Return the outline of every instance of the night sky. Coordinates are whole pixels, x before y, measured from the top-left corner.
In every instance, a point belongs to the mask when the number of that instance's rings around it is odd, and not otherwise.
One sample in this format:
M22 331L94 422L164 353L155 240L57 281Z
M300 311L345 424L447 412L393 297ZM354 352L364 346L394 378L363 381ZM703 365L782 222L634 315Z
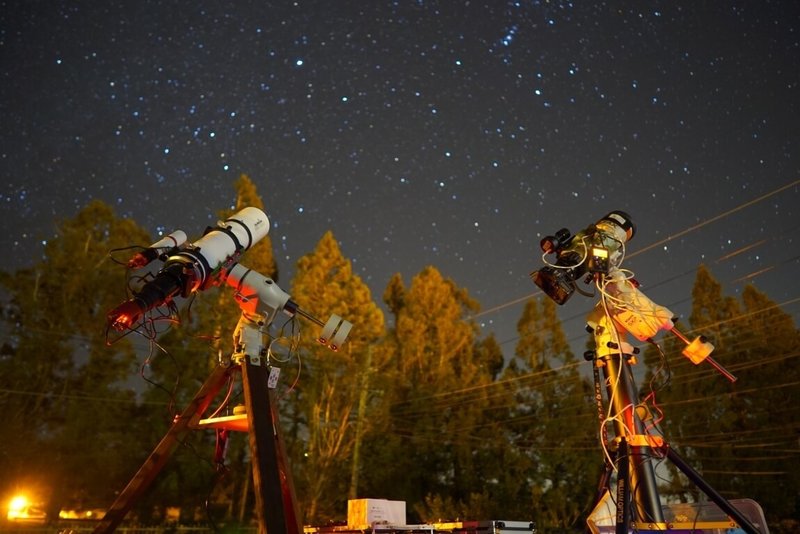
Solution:
M288 290L294 265L330 229L378 302L392 274L400 271L407 282L426 265L433 265L482 303L477 320L511 352L524 299L538 292L528 274L542 266L539 239L565 226L576 232L612 210L627 210L638 227L625 260L649 297L686 318L695 269L704 262L732 296L751 281L796 318L800 315L798 230L800 226L800 3L794 1L414 1L332 0L287 2L110 0L103 2L0 0L0 215L5 226L0 238L6 271L34 264L57 224L97 197L147 228L154 236L182 228L194 241L234 199L233 182L244 172L256 183L265 202L284 289ZM570 340L583 345L583 318L595 301L576 294L560 311Z

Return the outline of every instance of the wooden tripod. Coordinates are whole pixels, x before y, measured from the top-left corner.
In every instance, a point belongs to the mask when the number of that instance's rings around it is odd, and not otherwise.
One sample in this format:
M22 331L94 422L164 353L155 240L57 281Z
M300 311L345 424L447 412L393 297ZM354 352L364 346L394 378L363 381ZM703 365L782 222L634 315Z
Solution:
M260 534L302 534L302 523L298 513L291 473L286 460L276 403L269 385L269 377L262 335L258 323L243 314L234 337L238 340L231 364L222 363L217 366L185 409L175 419L171 427L108 510L93 532L97 534L113 532L138 500L147 490L165 465L183 436L190 430L206 427L245 431L249 433L257 516ZM202 420L203 415L222 388L239 370L241 371L246 411L246 415L206 420Z

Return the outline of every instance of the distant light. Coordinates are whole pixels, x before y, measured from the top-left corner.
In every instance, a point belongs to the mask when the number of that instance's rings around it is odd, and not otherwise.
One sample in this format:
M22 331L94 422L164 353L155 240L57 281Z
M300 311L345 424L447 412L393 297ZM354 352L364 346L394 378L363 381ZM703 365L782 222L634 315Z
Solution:
M299 58L295 61L296 66L302 66L304 63L303 59Z
M20 495L15 495L9 503L9 511L14 511L18 512L26 506L27 506L29 502L26 496Z
M13 497L10 501L8 505L6 518L9 520L21 520L44 519L43 513L40 508L36 508L32 507L32 503L28 497L20 494Z

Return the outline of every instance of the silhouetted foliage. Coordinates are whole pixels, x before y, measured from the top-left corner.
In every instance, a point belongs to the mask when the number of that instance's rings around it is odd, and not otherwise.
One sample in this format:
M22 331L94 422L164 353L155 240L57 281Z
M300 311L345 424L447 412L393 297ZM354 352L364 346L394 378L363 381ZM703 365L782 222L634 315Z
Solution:
M553 301L529 299L518 322L519 342L507 360L492 334L481 338L473 317L480 305L432 265L413 276L408 287L399 273L390 279L382 296L388 319L344 254L332 232L326 232L314 249L299 260L289 294L304 311L324 321L334 313L354 323L348 342L335 353L318 343L319 326L299 316L281 315L266 333L271 343L268 362L282 371L277 399L299 503L307 524L344 519L348 498L386 498L406 501L410 522L468 519L536 520L540 533L582 531L603 462L591 385L564 337ZM39 264L13 273L3 273L2 344L0 351L0 399L4 408L0 491L22 484L38 487L56 512L62 506L108 505L164 434L175 412L191 399L217 362L218 355L232 352L231 333L241 314L230 287L209 288L182 306L182 314L159 316L157 335L145 338L130 335L106 345L106 312L128 297L124 269L109 259L108 251L152 241L134 222L115 216L110 206L94 201L59 227ZM790 316L755 287L745 286L740 299L724 296L720 285L702 265L694 285L689 337L704 334L717 346L712 356L740 378L732 385L705 364L693 365L680 352L680 342L665 340L662 351L647 350L642 394L654 393L666 439L721 493L728 498L753 498L763 506L772 525L791 525L800 519L796 402L800 394L800 335ZM212 464L214 432L191 432L136 511L142 521L151 518L155 507L180 506L188 518L201 512L207 497L218 521L234 523L253 520L247 436L232 436L224 470ZM659 470L662 497L686 501L703 498L672 466ZM270 240L264 240L242 257L242 264L267 277L278 276ZM264 208L253 181L243 175L236 184L236 201L220 214L221 219L249 204ZM241 402L241 390L233 389L231 403Z

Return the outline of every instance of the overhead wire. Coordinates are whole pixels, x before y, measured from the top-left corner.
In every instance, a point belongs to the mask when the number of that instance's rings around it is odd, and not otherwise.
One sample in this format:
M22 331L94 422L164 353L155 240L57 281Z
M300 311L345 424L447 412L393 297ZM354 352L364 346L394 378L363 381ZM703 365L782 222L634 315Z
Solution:
M638 249L628 257L634 257L667 243L726 217L765 200L794 187L800 185L800 180L795 180L757 197L749 201L743 203L706 220L702 221L664 239Z
M796 180L770 192L733 208L675 234L671 235L664 239L639 249L635 252L628 256L633 257L643 253L651 249L678 238L748 207L764 200L794 186L800 184L800 180ZM524 301L540 293L532 294L494 307L473 315L473 318L497 311L510 305ZM485 387L493 387L502 382L494 382L483 386L475 386L476 389L481 389ZM717 261L721 261L744 251L738 250ZM452 391L438 394L442 396L451 396L455 393ZM794 302L799 299L794 299L788 302ZM751 246L758 246L760 242ZM519 379L528 378L526 377L520 377Z
M456 405L468 399L464 394L481 391L485 389L501 388L510 383L542 377L553 376L552 380L541 382L540 385L552 386L563 380L570 380L563 376L564 371L586 364L580 361L574 361L560 366L531 372L523 375L502 379L484 384L472 385L456 389L440 390L429 394L414 398L413 401L422 401L435 402L439 398L445 399L444 406L451 405ZM765 308L744 313L712 323L703 326L703 328L714 328L731 322L744 320L765 312L782 307L788 304L800 301L800 297ZM742 368L755 367L774 361L780 357L771 357L762 359L752 359L745 363L739 364ZM713 369L697 366L694 375L713 375ZM670 357L680 353L667 351L665 356ZM686 330L684 334L691 334L702 330ZM779 358L790 358L795 356L791 354ZM398 404L406 404L412 401L402 401ZM730 349L735 350L735 346Z
M647 251L690 233L705 226L758 203L793 187L800 185L800 180L795 180L751 200L738 205L715 216L700 222L674 234L668 236L662 240L647 245L627 255L630 259ZM542 294L541 290L530 294L508 301L471 315L468 319L472 319L486 315L525 301ZM696 268L683 273L676 275L669 279L652 284L648 284L648 287L653 288L696 271ZM723 261L743 252L745 250L739 249L716 260L716 262ZM69 335L77 339L90 340L87 336L82 336L69 332L60 332L65 335ZM749 249L762 244L764 240L755 243L742 248ZM781 263L786 263L797 260L800 256L794 256ZM505 344L519 338L518 337L506 340L499 343ZM736 281L752 278L754 275L747 275ZM574 319L582 315L579 314L568 319ZM50 329L46 331L39 329L46 333L53 333ZM120 264L124 264L117 260L113 260ZM142 247L127 247L137 249ZM131 280L128 284L129 288Z
M542 417L538 414L530 414L532 415L512 416L505 418L495 418L489 423L470 426L463 426L456 430L455 433L470 432L484 427L501 424L514 423L519 424L527 421L536 422ZM587 411L585 414L577 415L571 410L567 410L564 415L569 415L570 421L576 424L585 419L587 423L593 418L592 414ZM724 443L730 443L734 440L739 439L744 431L734 431L725 433ZM430 434L441 435L441 425L431 423ZM700 397L686 401L690 403L698 403L709 402L709 397ZM775 385L775 389L780 389L789 387L793 388L799 385L795 382L791 383ZM787 424L782 428L787 431L796 431L798 425L794 424ZM401 418L409 422L418 423L418 418L407 415ZM774 439L775 434L765 430L763 433L766 438ZM690 438L684 437L676 441L682 443L688 440L697 438L699 436L694 436ZM666 412L669 407L674 407L672 403L664 403L663 406ZM759 413L753 412L750 416L759 417ZM414 427L418 431L422 430L417 423ZM552 417L559 417L558 413L549 415Z
M765 200L794 187L800 185L800 180L795 180L762 195L738 205L717 215L682 230L663 239L637 249L636 251L627 255L628 258L632 258L677 239L697 230ZM530 294L499 304L487 309L474 314L469 318L477 318L506 308L542 294L542 291L537 291Z
M428 397L444 397L448 399L448 404L452 405L463 404L472 400L456 394L462 390L447 390ZM749 366L762 366L767 363L776 363L793 355L783 355L781 356L751 360L746 364ZM497 383L490 383L484 385L472 386L463 389L472 392L483 389L493 387ZM745 314L741 314L725 321L745 318L755 313L764 313L775 306L762 310L758 310ZM685 399L681 402L687 402L694 401L699 402L707 400L707 396L690 399ZM416 414L407 412L402 415L404 419L411 418L415 415L421 414L421 412ZM501 421L504 422L513 420L519 422L525 420L522 418L512 418ZM797 384L789 383L784 385L778 385L775 387L790 387ZM736 438L735 434L728 433L728 439ZM481 400L485 402L487 398L474 398L475 402ZM545 376L554 374L548 371L544 373L538 373ZM712 372L707 370L704 374L708 375ZM515 377L514 380L518 380L525 377ZM417 427L415 431L419 432L421 430ZM671 402L663 405L668 406ZM702 374L702 372L698 372L697 374ZM557 367L554 371L558 371Z
M559 384L573 379L565 375L565 371L579 367L583 362L575 361L561 366L533 372L524 375L502 379L498 381L456 389L450 389L436 392L414 399L415 402L421 402L429 410L432 400L437 407L443 408L461 406L470 402L484 402L507 394L503 389L516 382L527 381L534 381L526 386L539 388L546 387L555 387ZM761 367L766 364L777 363L800 356L797 352L758 359L754 359L736 365L730 370L735 371ZM701 380L710 375L714 372L697 366L694 372L680 376L681 381ZM399 409L403 404L408 405L410 401L406 401L393 407L399 416L412 418L418 416L421 412ZM676 404L684 404L708 400L708 396L703 396L663 404L663 406L670 406ZM744 318L766 311L772 308L765 310L759 310L720 321L717 324ZM512 405L493 406L497 410L507 408ZM490 396L485 395L485 390L490 390ZM779 304L771 308L783 306ZM491 390L499 390L492 394ZM795 385L790 382L787 386ZM724 395L735 394L729 392ZM437 399L444 399L440 403Z

